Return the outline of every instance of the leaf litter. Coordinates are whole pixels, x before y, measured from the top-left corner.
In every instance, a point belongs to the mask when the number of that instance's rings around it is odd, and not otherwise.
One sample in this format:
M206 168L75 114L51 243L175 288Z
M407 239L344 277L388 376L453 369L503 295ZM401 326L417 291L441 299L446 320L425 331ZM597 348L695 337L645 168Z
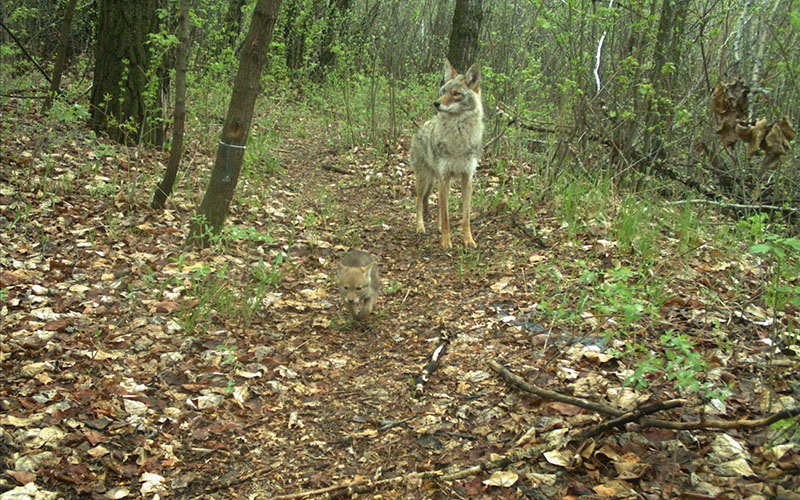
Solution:
M798 405L797 355L774 349L767 319L798 325L798 310L771 311L757 296L765 269L755 259L704 246L684 260L667 256L662 263L666 299L656 308L615 294L613 270L634 265L601 224L572 239L549 206L536 207L536 225L549 247L540 249L503 210L473 214L479 249L443 251L435 234L416 235L412 223L412 181L401 145L390 148L383 161L370 149L330 151L311 139L286 138L280 150L281 170L265 178L243 176L228 221L231 241L202 252L181 247L212 158L193 152L196 168L162 213L145 208L165 156L162 152L104 144L83 130L46 132L35 114L6 103L7 131L2 156L0 267L2 286L2 454L6 468L0 498L268 498L318 490L339 491L334 486L408 477L362 494L361 498L611 498L797 498L800 451L795 427L680 431L632 424L472 478L445 481L412 475L471 466L493 460L517 447L552 442L601 422L606 416L516 390L488 369L494 360L538 386L631 410L648 402L687 396L663 374L649 374L646 388L623 385L637 361L664 347L657 341L668 329L692 335L695 353L706 362L703 379L727 392L727 398L695 399L659 417L680 422L703 418L752 419ZM364 323L351 322L338 305L332 263L352 245L367 249L379 257L384 282L378 312ZM583 307L577 303L587 270L604 277L591 290L631 308ZM416 398L415 381L444 333L449 334L446 353ZM355 174L346 176L320 168L333 157ZM646 348L638 355L622 355L630 338Z

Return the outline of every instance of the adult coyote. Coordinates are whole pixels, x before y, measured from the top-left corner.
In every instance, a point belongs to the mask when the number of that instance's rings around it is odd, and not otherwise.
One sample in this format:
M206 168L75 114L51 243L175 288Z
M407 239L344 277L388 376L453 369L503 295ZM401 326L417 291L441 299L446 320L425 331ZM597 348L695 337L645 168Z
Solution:
M418 233L425 233L424 218L427 213L428 199L434 184L438 183L439 226L441 231L441 242L443 247L450 249L451 245L448 205L450 182L453 177L460 177L462 192L462 223L464 243L468 246L475 246L471 232L470 213L473 177L482 152L483 130L483 112L479 82L481 77L479 65L474 64L463 74L458 74L449 61L445 59L444 70L444 85L440 88L438 99L433 103L437 112L435 116L423 124L412 139L410 150L410 161L415 173L416 209L416 229Z

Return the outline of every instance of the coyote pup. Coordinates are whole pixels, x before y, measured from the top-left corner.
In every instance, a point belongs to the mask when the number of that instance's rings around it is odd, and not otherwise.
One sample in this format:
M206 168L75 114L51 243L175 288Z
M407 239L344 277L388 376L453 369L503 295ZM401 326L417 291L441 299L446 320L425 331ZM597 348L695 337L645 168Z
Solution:
M338 276L340 295L349 313L357 320L362 320L374 310L380 285L378 265L375 258L369 253L359 250L350 250L339 263L339 272Z
M424 217L427 213L428 199L434 184L438 184L439 223L442 247L451 248L448 202L451 178L460 177L462 192L462 222L464 242L467 246L475 246L471 232L470 215L472 188L471 182L482 152L483 130L483 114L480 85L481 72L477 63L472 65L465 74L458 74L446 58L444 68L444 84L439 91L439 98L433 103L437 112L435 116L423 124L412 139L410 150L410 162L415 172L416 210L416 229L418 233L425 233Z

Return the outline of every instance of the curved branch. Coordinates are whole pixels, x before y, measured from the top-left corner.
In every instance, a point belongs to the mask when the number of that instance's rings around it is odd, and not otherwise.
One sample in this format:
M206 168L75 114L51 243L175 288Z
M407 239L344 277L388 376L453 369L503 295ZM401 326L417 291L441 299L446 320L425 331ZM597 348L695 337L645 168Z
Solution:
M700 420L691 422L679 422L647 418L638 419L640 425L645 426L681 430L716 429L750 429L768 426L779 420L790 418L800 415L800 406L780 411L762 418L750 420L743 419L730 421L700 418ZM617 417L626 417L625 422L629 421L628 415L636 416L636 412L628 412L606 405L571 396L568 396L534 386L528 383L495 361L489 361L490 367L510 383L518 388L541 397L573 405ZM673 408L677 406L674 402L678 401L684 404L686 400L674 400L669 402L662 402L668 408Z

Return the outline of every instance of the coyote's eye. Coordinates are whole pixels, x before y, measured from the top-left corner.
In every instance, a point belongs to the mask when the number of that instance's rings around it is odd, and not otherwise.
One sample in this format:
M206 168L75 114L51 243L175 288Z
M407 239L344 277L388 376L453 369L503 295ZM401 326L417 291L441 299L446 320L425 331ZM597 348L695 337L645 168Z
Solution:
M461 92L453 92L453 98L458 99L459 99L464 96L463 95Z

